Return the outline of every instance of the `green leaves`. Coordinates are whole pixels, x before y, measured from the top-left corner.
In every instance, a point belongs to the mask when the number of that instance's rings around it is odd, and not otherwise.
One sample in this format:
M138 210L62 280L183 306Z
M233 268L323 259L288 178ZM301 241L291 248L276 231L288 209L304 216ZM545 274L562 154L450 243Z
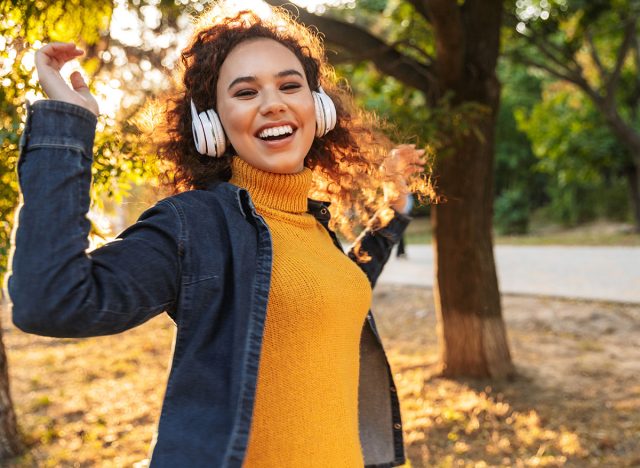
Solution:
M113 58L117 51L105 53L112 41L110 27L115 2L103 0L62 0L46 1L18 0L2 3L0 8L0 137L2 144L0 151L0 245L5 247L0 250L0 277L6 268L6 256L13 219L13 214L18 201L18 184L16 170L18 155L18 142L25 120L24 102L41 98L42 92L34 74L33 50L50 41L73 41L88 52L80 60L85 73L89 76L90 86L94 95L99 91L107 93L107 100L121 109L116 120L114 115L101 116L99 120L92 171L94 181L91 194L93 207L102 208L104 199L122 200L133 185L153 181L158 172L158 162L155 157L148 157L148 148L139 132L126 122L136 115L144 101L145 91L141 91L140 80L133 78L144 72L140 57L135 57L136 68L130 71L128 56L122 48L118 51L120 59L116 67ZM175 20L182 10L172 2L164 2L160 9ZM111 83L117 83L121 96L130 103L128 109L114 101L120 94L108 94Z
M2 32L10 38L17 39L27 44L32 44L38 41L44 42L57 41L68 41L81 39L85 44L94 44L108 31L113 9L113 2L104 0L68 0L46 1L18 0L5 5L2 10L3 21Z
M628 213L628 203L626 199L623 174L625 168L631 161L630 156L623 145L613 135L600 114L583 94L576 92L573 86L555 82L546 87L543 99L529 112L520 108L516 113L519 128L526 133L532 143L532 148L538 160L535 169L550 176L547 191L550 197L550 214L558 221L571 225L586 221L598 216L607 216L617 219L625 219Z

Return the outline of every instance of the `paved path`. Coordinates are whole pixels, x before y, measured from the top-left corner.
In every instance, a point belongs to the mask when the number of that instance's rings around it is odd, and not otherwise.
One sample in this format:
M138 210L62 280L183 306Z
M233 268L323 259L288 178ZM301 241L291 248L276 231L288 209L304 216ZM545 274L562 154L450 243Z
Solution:
M500 288L503 293L512 293L602 300L633 303L640 303L640 247L582 247L560 246L514 246L500 245L495 248L495 252ZM395 249L380 278L380 283L395 283L422 286L433 286L433 253L431 245L410 245L407 249L408 259L395 259Z

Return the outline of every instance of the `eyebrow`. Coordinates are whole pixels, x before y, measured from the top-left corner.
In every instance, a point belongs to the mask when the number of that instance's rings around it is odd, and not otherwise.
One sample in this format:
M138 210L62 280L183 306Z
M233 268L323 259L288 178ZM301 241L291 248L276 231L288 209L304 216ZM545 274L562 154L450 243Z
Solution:
M229 85L228 89L231 89L235 85L242 82L257 82L257 76L242 76L234 79ZM296 75L304 79L303 75L298 71L294 69L288 69L277 73L274 77L280 78L293 75Z

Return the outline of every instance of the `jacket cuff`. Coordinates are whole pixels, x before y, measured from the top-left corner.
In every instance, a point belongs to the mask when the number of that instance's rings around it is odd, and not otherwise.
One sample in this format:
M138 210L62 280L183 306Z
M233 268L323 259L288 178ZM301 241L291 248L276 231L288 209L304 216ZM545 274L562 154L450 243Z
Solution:
M56 100L39 100L32 104L26 101L27 115L25 126L20 142L20 150L39 145L68 147L80 149L88 158L92 158L97 118L92 112L78 105Z
M375 235L381 235L389 239L393 244L399 242L405 230L413 218L407 214L403 214L392 208L394 216L386 226L375 231Z

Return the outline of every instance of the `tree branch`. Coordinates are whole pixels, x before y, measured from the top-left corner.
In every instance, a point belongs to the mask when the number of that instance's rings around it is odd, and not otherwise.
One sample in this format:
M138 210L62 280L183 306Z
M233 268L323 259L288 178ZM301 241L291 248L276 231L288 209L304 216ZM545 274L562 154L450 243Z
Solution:
M395 49L398 46L403 46L413 50L423 57L425 59L427 67L433 66L434 61L434 57L429 54L423 49L413 44L407 39L403 39L394 42L389 46Z
M637 16L632 16L628 21L626 26L622 43L618 51L618 53L615 66L606 85L606 99L614 99L614 94L619 81L620 76L623 65L628 52L632 45L635 34L637 20Z
M431 21L429 14L429 11L427 5L427 1L425 0L409 0L408 3L410 3L419 14L424 17L427 21Z
M310 13L304 9L296 9L292 4L274 0L267 0L269 4L282 7L294 14L301 23L314 26L325 35L327 41L351 52L355 58L371 60L380 71L399 80L403 83L426 93L435 85L433 81L433 73L430 67L402 53L367 31L355 25L324 16L317 15Z
M590 54L597 68L602 82L605 83L607 79L607 74L605 69L601 61L594 43L593 37L590 31L587 29L585 32L585 36L587 43L589 47Z
M557 70L548 64L534 60L516 53L511 53L512 57L519 62L544 71L557 78L573 83L585 92L592 99L597 103L603 99L589 84L583 76L569 73L566 73L566 70L561 71Z
M529 34L518 32L523 38L533 46L539 49L547 58L555 63L562 68L572 73L578 74L582 74L582 66L576 61L575 56L546 38L542 36L529 24L526 25ZM521 22L519 18L514 13L505 12L505 16L515 28L517 24ZM573 67L568 66L572 63Z
M520 33L527 41L541 52L546 57L568 73L572 75L582 75L582 67L576 62L574 57L565 53L565 51L559 50L557 47L553 46L551 42L539 37L532 28L529 28L530 34ZM561 56L559 57L552 51L552 47ZM575 68L568 65L570 64L575 65Z
M636 120L638 113L638 108L640 104L640 73L635 73L635 79L634 88L630 95L629 99L629 103L631 110L631 114L634 122ZM633 54L636 66L636 70L640 70L640 35L636 34L636 35L633 41Z

